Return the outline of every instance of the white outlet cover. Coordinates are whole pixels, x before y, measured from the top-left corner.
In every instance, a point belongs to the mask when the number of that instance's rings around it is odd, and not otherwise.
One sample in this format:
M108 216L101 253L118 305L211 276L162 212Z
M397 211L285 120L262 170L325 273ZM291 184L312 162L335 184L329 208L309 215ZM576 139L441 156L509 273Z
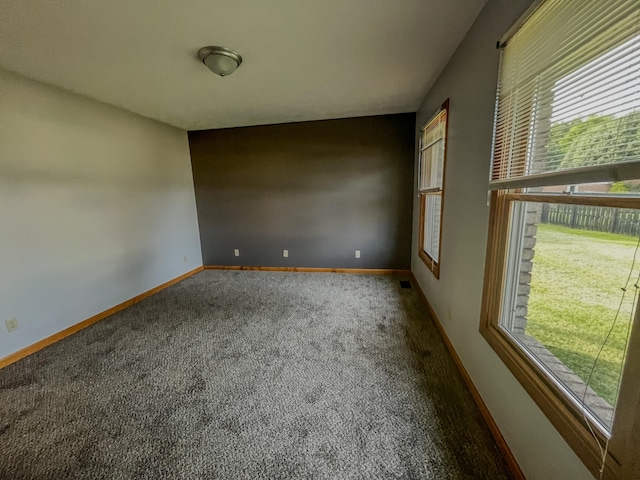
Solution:
M234 256L239 257L240 255L239 249L234 249Z
M288 257L289 255L289 251L285 249L284 251L283 249L283 257Z
M18 326L18 321L16 317L12 317L14 318L8 319L5 321L7 330L9 333L14 331L17 330Z
M360 250L355 250L355 258L359 258L361 257L361 253Z

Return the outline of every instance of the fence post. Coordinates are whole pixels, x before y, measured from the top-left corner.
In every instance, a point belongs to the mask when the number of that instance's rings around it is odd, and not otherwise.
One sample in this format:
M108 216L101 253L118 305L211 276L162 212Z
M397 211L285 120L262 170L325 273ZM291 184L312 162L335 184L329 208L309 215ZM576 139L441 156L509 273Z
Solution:
M612 220L610 224L611 225L610 230L609 228L610 233L619 233L617 232L619 220L619 216L621 213L621 211L617 209L613 208L612 209Z
M541 219L541 223L548 223L549 204L545 203L542 204Z

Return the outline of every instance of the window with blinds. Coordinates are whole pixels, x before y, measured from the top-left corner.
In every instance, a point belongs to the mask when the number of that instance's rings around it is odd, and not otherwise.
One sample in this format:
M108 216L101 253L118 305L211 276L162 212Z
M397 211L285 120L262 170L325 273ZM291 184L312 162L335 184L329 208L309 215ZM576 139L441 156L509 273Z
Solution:
M545 185L627 180L637 177L640 158L640 39L638 20L638 2L634 0L546 0L501 47L501 53L491 183L492 189L530 187Z
M421 130L420 139L418 186L418 194L420 198L420 215L419 256L437 278L439 275L441 226L442 222L442 204L444 175L446 152L446 141L448 110L448 99Z
M419 192L423 193L438 190L442 190L444 162L444 147L446 128L447 110L443 109L426 125L423 128L421 133L420 152L421 166Z
M634 438L640 438L640 341L638 302L640 295L640 0L549 0L537 2L499 43L500 59L490 180L491 210L481 326L482 334L597 478L640 478L640 464L635 461Z

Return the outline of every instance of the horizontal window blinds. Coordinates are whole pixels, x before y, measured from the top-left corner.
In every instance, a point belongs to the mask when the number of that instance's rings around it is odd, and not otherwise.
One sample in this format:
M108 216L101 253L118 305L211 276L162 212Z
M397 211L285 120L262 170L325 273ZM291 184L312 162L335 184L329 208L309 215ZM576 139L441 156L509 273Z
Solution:
M446 132L447 109L443 109L437 113L433 119L421 130L420 151L420 166L419 191L421 193L432 191L438 191L442 190L444 160L444 143Z
M495 126L491 183L493 189L573 183L580 181L606 181L640 177L640 2L636 0L546 0L502 46Z

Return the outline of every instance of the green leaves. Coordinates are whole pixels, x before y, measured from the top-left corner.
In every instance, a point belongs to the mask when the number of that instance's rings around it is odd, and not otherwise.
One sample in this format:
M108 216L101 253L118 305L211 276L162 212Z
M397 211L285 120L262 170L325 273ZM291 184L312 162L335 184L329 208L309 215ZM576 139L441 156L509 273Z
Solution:
M577 119L552 125L550 130L547 151L549 161L563 169L636 160L640 160L640 111L622 116L591 116L585 119Z

